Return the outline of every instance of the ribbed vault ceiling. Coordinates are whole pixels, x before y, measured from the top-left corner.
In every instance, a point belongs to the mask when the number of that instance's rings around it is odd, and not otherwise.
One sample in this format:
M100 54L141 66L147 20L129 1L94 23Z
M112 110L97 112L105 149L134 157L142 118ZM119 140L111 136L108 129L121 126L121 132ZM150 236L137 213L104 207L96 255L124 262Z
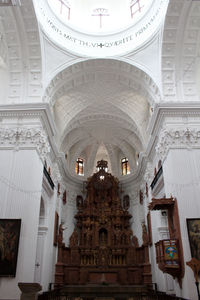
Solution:
M67 163L72 175L74 172L74 167L76 159L81 156L85 161L85 176L89 176L93 172L96 162L100 157L108 160L110 169L116 176L120 176L120 159L125 156L129 159L132 172L135 172L137 166L138 154L143 151L147 141L147 135L146 131L150 116L150 107L153 105L152 94L156 87L149 76L142 71L126 63L112 60L92 60L92 61L79 63L58 74L56 78L52 81L47 89L46 95L50 98L56 124L59 132L60 150L67 154Z

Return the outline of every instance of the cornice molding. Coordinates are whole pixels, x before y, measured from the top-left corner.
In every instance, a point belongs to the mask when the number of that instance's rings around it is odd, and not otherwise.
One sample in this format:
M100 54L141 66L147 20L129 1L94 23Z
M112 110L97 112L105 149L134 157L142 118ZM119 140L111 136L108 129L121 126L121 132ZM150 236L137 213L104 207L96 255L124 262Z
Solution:
M13 127L17 129L19 124L15 121L15 126L10 126L4 122L7 119L16 119L22 120L20 123L23 127L23 120L30 119L38 119L39 122L35 125L38 129L43 130L44 135L48 138L49 147L51 148L51 153L53 158L57 164L63 179L65 186L65 182L75 186L79 185L82 186L82 181L78 178L73 178L70 174L67 168L64 153L60 153L56 142L56 138L57 132L49 104L45 103L36 103L38 104L31 103L26 104L20 104L4 105L0 105L0 127L4 128L9 127L13 129ZM26 124L24 124L25 128L30 128L30 124L26 122ZM2 126L3 123L5 123L3 127ZM43 160L43 154L42 157Z
M191 102L189 103L182 103L178 104L170 103L161 103L156 105L154 109L154 113L153 114L147 130L148 134L150 137L147 146L146 151L146 155L151 161L156 153L155 149L161 134L161 130L165 130L165 128L170 128L170 127L176 131L177 130L183 129L185 130L190 127L190 123L189 118L192 118L192 123L195 124L196 129L200 120L200 104L196 102ZM173 119L174 123L173 125L167 126L167 117ZM180 122L175 122L176 118Z
M49 105L45 103L39 103L35 104L33 103L29 103L27 104L20 104L4 105L0 105L0 118L1 120L5 118L29 118L38 117L40 120L46 131L49 137L54 136L55 136L57 132L56 129L52 116L52 114Z
M191 102L189 103L179 103L181 104L175 103L160 103L155 105L153 114L150 122L148 128L148 132L151 136L152 135L158 132L161 127L163 120L166 116L177 116L175 117L193 116L200 117L200 103L198 102Z

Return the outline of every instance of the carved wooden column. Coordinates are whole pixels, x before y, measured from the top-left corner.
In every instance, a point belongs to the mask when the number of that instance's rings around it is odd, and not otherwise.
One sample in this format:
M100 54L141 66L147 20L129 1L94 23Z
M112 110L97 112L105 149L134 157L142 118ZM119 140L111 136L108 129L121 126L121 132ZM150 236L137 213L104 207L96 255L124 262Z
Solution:
M22 293L20 299L21 300L36 300L38 297L38 292L42 290L42 288L40 284L38 283L20 283L22 282L18 283L19 289L20 289Z

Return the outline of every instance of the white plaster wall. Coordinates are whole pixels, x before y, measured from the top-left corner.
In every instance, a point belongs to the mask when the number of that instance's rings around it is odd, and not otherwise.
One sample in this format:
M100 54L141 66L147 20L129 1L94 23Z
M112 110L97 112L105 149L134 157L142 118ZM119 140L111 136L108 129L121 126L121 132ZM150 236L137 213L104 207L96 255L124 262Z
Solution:
M63 226L64 230L63 235L63 241L67 247L68 245L69 247L69 239L72 233L73 233L74 227L76 223L76 219L74 217L77 212L76 203L76 199L77 195L82 195L83 199L85 202L86 194L87 193L83 193L83 186L81 185L78 186L67 183L65 183L66 190L67 196L67 201L65 205L62 204L61 211L62 211L61 215L61 219Z
M161 211L152 211L150 212L151 216L152 236L152 245L150 248L150 258L152 269L152 279L153 283L157 283L157 287L159 291L165 291L168 293L174 291L172 287L171 280L169 279L170 275L169 276L165 274L158 268L158 264L156 262L156 256L155 243L160 240L169 238L168 230L168 226L167 222L166 217L162 217Z
M134 235L138 238L138 242L141 247L142 241L142 227L141 225L143 217L142 219L141 216L142 212L141 210L142 208L140 204L139 204L134 203L130 205L130 207L129 211L132 216L131 222L132 222L131 226L133 231L133 235Z
M64 242L66 246L69 246L69 239L71 235L73 232L75 226L76 220L74 218L75 213L76 215L77 210L75 206L76 205L68 204L67 204L65 208L65 217L63 217L63 221L64 223L63 227L66 228L66 229L63 236L64 238ZM73 200L76 201L76 199Z
M3 103L8 96L8 79L9 79L7 66L6 65L2 65L1 62L1 56L0 58L0 102L2 102Z
M183 247L184 251L184 259L185 263L191 259L191 254L189 245L186 218L200 218L200 203L199 199L200 191L200 149L175 149L169 151L168 155L163 165L164 173L164 178L166 195L168 198L171 194L177 198L179 213L181 231ZM196 288L193 273L189 267L185 264L185 276L183 280L183 286L182 291L179 287L178 282L175 283L175 287L177 294L184 297L192 300L196 300L197 298Z
M19 247L16 276L15 278L0 278L0 299L19 299L20 292L18 286L18 282L33 282L34 280L35 259L39 217L40 202L43 171L43 165L36 151L34 150L22 150L18 151L10 150L0 150L0 189L1 193L0 202L0 218L18 218L22 219Z
M38 237L39 243L37 246L37 251L39 254L40 274L35 276L35 280L41 284L43 292L49 290L49 283L54 283L55 266L57 258L57 248L53 244L54 234L54 230L55 214L56 208L57 192L54 187L54 193L49 186L49 189L51 193L47 193L47 191L43 185L42 195L45 205L44 204L45 210L44 222L43 226L39 226L38 231ZM36 261L37 264L37 258Z
M129 195L130 199L130 203L129 212L132 216L132 218L130 220L130 225L133 232L133 235L137 237L139 245L141 246L143 241L142 240L142 222L144 222L144 209L143 205L140 204L139 194L138 187L137 185L133 185L131 181L131 183L127 185L126 186L122 184L122 188L123 192L121 195L121 198L122 200L125 195Z

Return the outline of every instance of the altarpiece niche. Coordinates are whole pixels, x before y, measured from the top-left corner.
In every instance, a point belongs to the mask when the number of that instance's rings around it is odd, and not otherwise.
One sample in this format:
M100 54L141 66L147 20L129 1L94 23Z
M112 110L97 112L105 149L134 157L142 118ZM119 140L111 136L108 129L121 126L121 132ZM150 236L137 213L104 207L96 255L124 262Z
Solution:
M87 184L87 191L86 200L78 199L77 203L76 226L70 238L70 244L67 248L60 238L58 245L58 260L56 267L55 281L58 286L68 285L105 284L129 285L140 284L152 284L151 268L148 255L148 244L146 243L139 247L130 225L131 214L129 212L129 197L121 201L119 195L119 182L115 177L105 171L107 168L107 162L102 160L97 163L98 172L88 179Z

